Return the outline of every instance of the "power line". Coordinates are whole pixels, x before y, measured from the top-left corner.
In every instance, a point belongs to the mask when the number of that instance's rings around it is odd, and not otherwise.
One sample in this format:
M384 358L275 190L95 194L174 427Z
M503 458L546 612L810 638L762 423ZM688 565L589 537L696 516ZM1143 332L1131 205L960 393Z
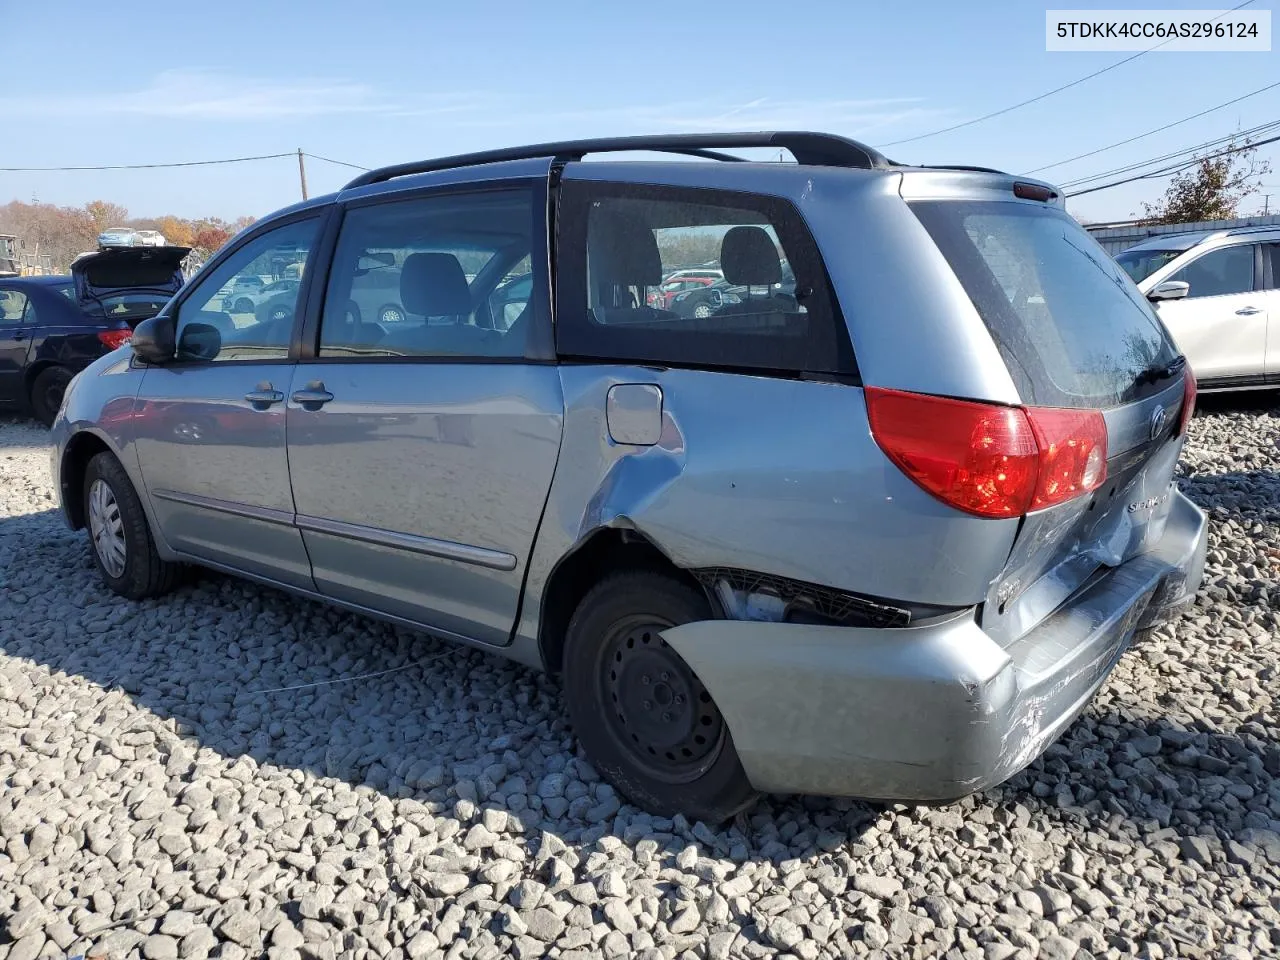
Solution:
M306 153L305 155L318 160L345 167L347 167L363 171L367 171L371 169L367 167L310 153Z
M1248 137L1269 132L1280 125L1280 120L1274 120L1246 130L1240 131L1163 155L1147 159L1060 184L1064 188L1075 187L1098 180L1140 169L1150 165L1186 156L1195 152L1224 144L1243 137Z
M1026 176L1099 154L1153 135L1235 104L1264 92L1280 86L1280 81L1269 85L1236 98L1138 135L1073 157L1026 171Z
M885 148L918 141L967 127L1008 113L1020 108L1043 100L1131 62L1172 42L1175 38L1171 37L1151 47L1141 51L1078 79L1034 97L979 117L930 132L883 144ZM1210 21L1214 22L1244 7L1252 4L1254 0L1246 0Z
M1168 167L1128 178L1065 194L1066 198L1071 198L1108 189L1141 180L1155 178L1165 174L1177 172L1204 160L1210 160L1261 147L1280 140L1280 134L1270 138L1241 146L1237 146L1217 153L1193 158Z
M49 172L139 169L173 168L235 163L292 157L294 152L223 159L165 163L66 166L38 167L0 167L0 172Z

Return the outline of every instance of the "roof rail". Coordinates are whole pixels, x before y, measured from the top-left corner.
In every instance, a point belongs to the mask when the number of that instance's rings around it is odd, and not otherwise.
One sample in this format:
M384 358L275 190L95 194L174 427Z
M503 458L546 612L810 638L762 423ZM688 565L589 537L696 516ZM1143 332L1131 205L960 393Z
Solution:
M937 164L925 164L921 165L921 169L954 171L969 172L979 172L1005 175L1009 175L1004 171L993 168L973 165Z
M790 132L723 133L636 136L555 142L499 149L405 163L379 168L360 175L345 185L344 189L352 189L408 175L496 162L552 157L562 160L579 160L587 154L638 151L664 152L725 161L739 161L743 159L718 151L728 148L782 148L790 151L799 164L870 169L894 166L880 152L869 146L840 136L813 132L794 131Z

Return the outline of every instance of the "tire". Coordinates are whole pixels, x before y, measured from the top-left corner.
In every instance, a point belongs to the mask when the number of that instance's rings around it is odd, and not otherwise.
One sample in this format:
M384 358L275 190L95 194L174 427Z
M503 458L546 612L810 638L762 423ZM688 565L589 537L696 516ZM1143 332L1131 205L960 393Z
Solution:
M254 306L253 301L245 297L241 297L235 301L234 308L234 312L239 314L254 313Z
M704 303L700 303L694 308L693 315L696 318L704 319L712 316L713 310L710 304Z
M748 807L757 796L746 777L723 717L694 673L657 632L667 627L711 617L707 599L697 590L665 576L645 571L611 575L589 591L577 608L567 630L564 654L564 687L570 719L588 759L615 788L637 806L666 817L680 813L715 825Z
M30 405L33 416L46 427L51 427L60 408L65 391L73 376L71 372L61 367L49 367L42 371L34 380L30 398Z
M386 304L379 308L377 316L379 323L398 323L403 321L404 317L404 312L402 308L395 304Z
M158 554L139 498L123 467L111 453L103 452L93 456L86 469L84 487L84 515L89 532L90 552L104 582L114 592L133 601L160 596L171 591L179 583L182 566L163 560ZM108 547L109 542L118 542L123 558ZM100 534L105 529L116 535Z

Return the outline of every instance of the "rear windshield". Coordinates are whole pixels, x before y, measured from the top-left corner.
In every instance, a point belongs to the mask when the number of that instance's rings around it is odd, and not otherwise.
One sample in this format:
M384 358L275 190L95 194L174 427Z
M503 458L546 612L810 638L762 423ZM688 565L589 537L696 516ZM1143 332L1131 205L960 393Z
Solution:
M1156 250L1148 249L1137 251L1133 250L1120 252L1115 259L1136 283L1140 282L1183 253L1183 250Z
M1142 374L1169 365L1177 353L1151 307L1130 278L1074 220L1058 209L1011 202L983 201L930 201L913 203L912 208L943 252L996 342L1024 402L1033 405L1104 408L1129 401L1168 385L1161 379Z

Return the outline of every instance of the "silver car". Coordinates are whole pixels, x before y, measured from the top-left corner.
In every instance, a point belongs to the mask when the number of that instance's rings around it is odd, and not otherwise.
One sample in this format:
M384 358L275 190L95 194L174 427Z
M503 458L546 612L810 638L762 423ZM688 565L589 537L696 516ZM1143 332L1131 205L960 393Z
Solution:
M88 530L93 558L108 588L135 601L175 589L187 564L210 567L478 647L560 675L575 733L597 769L638 806L717 822L746 807L759 790L944 802L1003 781L1035 759L1084 708L1136 634L1191 602L1203 576L1206 518L1173 484L1196 385L1148 301L1064 209L1053 187L993 171L900 166L858 142L816 133L695 135L548 144L388 167L258 222L219 254L126 347L95 363L73 382L53 430L53 469L67 523ZM714 237L726 281L745 292L706 317L682 317L650 302L668 264ZM287 316L229 316L220 292L267 264L301 264L302 280ZM385 324L352 289L392 269L402 316ZM584 155L645 149L724 162L582 160ZM789 148L795 164L735 162L724 148ZM513 311L511 279L528 272L523 302Z

